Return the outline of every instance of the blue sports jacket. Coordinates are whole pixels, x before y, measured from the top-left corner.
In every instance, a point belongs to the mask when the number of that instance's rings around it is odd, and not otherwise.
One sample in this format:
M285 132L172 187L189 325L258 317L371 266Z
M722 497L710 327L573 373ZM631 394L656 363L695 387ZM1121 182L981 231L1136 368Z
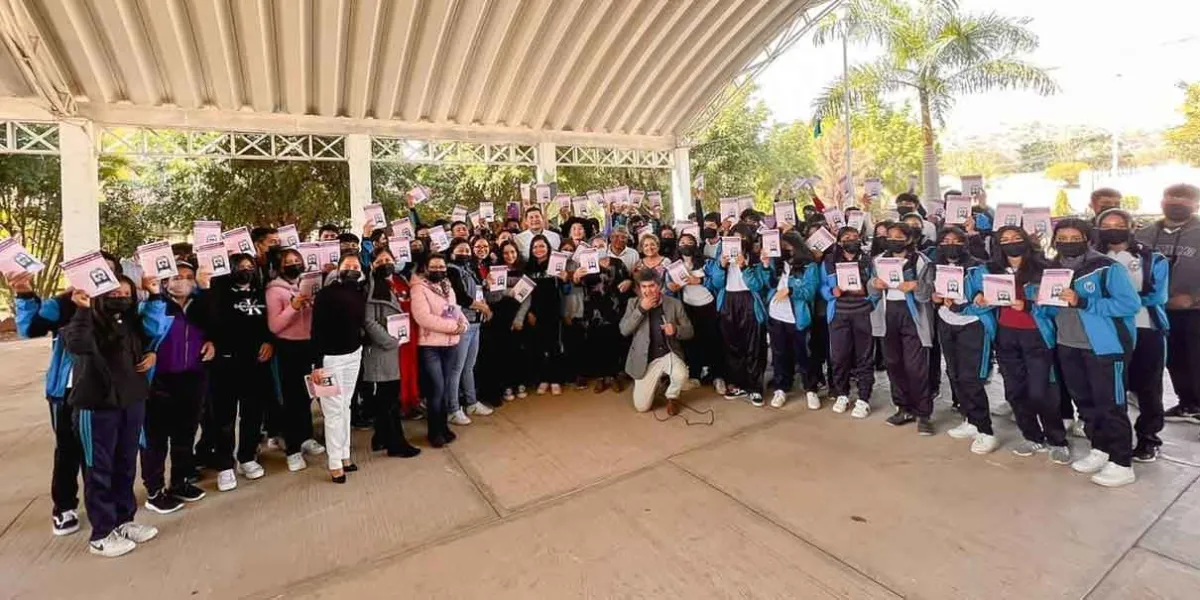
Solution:
M812 319L812 303L818 292L820 281L820 269L817 263L813 262L806 265L800 273L792 272L788 277L787 286L795 320L796 329L802 331L810 327ZM770 286L767 293L769 298L773 296L783 272L783 266L773 266L770 273Z
M1128 272L1121 264L1106 256L1093 252L1087 256L1083 266L1074 273L1072 288L1079 297L1076 307L1091 347L1097 356L1113 356L1120 357L1132 351L1137 333L1134 317L1142 305L1142 300L1131 283ZM1057 315L1058 307L1038 305L1045 316L1052 319ZM1036 293L1028 297L1036 298Z
M761 325L766 323L768 313L765 300L765 294L771 289L770 284L771 272L759 263L749 265L741 271L745 283L753 298L756 321ZM726 268L722 267L719 258L708 262L705 268L705 285L716 298L716 308L718 312L722 309L725 297L726 275ZM721 243L717 248L717 257L721 256Z

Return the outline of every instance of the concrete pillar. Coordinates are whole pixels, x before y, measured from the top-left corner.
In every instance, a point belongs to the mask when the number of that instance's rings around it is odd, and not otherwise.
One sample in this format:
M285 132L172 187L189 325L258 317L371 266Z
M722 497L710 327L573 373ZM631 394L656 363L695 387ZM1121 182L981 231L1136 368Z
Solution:
M68 259L100 248L100 239L98 151L96 143L95 130L92 122L84 120L59 121L61 185L62 231L64 247L63 258Z
M674 148L672 155L671 182L671 202L675 220L686 220L688 215L692 210L692 204L691 187L692 179L690 167L690 152L688 147Z
M349 169L350 207L350 224L349 231L357 233L361 230L366 218L363 207L372 203L371 162L371 137L367 134L348 134L345 141L346 153ZM389 218L398 218L398 215L389 215Z
M552 142L539 142L537 148L537 184L556 182L556 144Z

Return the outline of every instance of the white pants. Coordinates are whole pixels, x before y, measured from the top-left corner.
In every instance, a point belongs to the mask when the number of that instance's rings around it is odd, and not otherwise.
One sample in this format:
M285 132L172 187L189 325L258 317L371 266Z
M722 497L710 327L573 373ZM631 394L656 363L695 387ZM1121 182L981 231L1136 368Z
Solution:
M336 378L340 391L337 395L321 398L320 403L324 419L326 453L330 470L341 470L344 461L350 460L350 432L351 426L350 407L355 390L361 362L361 348L349 354L323 357L322 370Z
M677 399L689 375L688 367L682 359L673 353L669 353L650 362L643 377L634 381L633 392L633 406L639 412L647 412L652 408L657 388L662 375L666 374L669 378L669 383L664 396L669 399Z

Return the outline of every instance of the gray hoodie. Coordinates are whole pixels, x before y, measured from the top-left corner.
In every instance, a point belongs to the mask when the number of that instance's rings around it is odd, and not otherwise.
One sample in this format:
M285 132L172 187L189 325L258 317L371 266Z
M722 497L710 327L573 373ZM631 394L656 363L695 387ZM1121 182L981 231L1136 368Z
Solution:
M1166 257L1171 266L1170 274L1168 310L1183 309L1200 310L1200 219L1194 217L1181 227L1165 229L1161 220L1139 230L1135 236L1138 241L1155 249ZM1176 297L1182 295L1190 296L1191 304L1185 307L1176 305Z

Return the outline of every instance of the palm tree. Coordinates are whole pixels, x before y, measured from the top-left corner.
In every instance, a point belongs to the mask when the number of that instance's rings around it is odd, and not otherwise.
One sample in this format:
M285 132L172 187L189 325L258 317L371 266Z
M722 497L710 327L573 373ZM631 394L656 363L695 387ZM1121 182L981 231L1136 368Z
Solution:
M814 42L819 46L847 37L848 41L881 45L885 53L874 62L850 66L847 75L831 82L814 101L814 119L844 116L847 86L851 109L859 108L888 94L904 91L915 92L918 98L924 139L923 174L925 199L936 199L940 196L934 122L944 126L944 118L958 95L1010 89L1030 89L1042 95L1051 95L1059 88L1046 71L1019 58L1037 48L1039 38L1025 27L1031 19L1001 16L995 13L969 13L960 11L957 0L846 0L842 17L823 22L814 31Z

